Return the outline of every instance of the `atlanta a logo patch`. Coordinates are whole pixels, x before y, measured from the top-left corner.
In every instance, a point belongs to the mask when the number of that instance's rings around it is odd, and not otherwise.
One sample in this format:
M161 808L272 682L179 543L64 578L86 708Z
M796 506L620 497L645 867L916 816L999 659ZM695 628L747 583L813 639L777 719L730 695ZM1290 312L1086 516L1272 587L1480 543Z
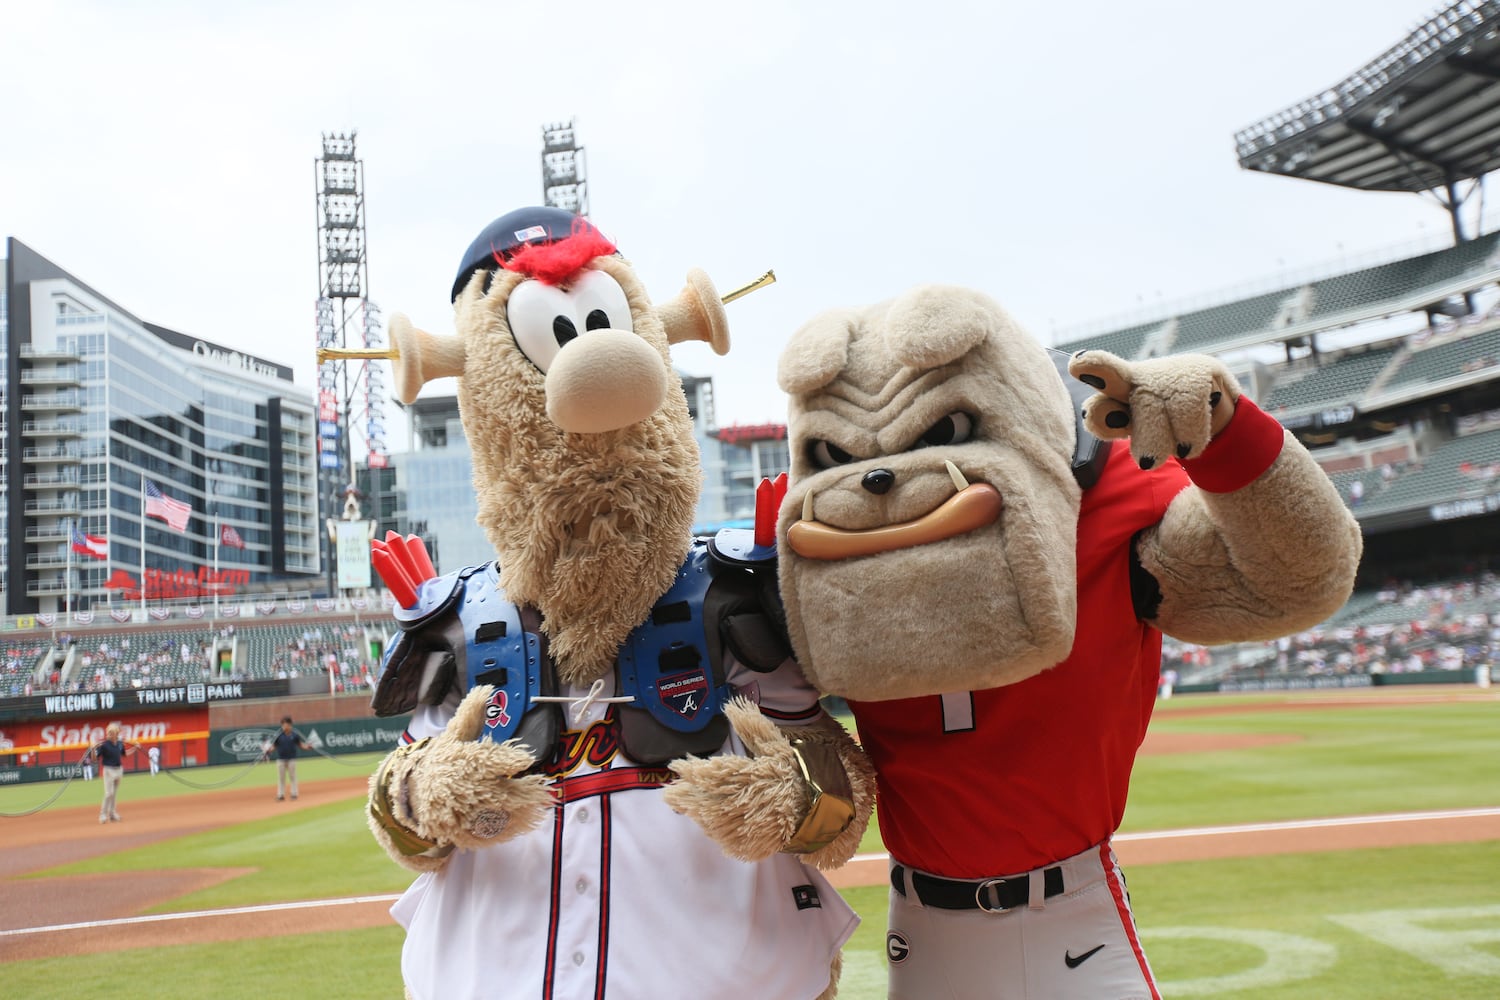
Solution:
M705 704L709 690L709 681L703 668L693 670L662 677L657 685L658 696L665 705L684 719L691 720L697 716Z

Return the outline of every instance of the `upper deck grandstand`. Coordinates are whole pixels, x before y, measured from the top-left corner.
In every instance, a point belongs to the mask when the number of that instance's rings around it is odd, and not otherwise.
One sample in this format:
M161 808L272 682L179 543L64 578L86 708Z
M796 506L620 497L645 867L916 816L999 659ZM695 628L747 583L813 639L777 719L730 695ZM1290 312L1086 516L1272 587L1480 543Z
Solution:
M1500 162L1500 0L1461 0L1441 10L1390 49L1339 83L1236 134L1241 167L1372 192L1409 192L1434 199L1450 219L1454 242L1260 286L1055 338L1061 350L1102 348L1134 360L1187 351L1213 353L1225 360L1247 393L1307 445L1349 503L1365 534L1365 551L1355 598L1325 625L1281 642L1204 650L1168 642L1166 661L1188 681L1230 683L1247 672L1256 679L1348 675L1493 665L1500 640L1500 287L1500 232L1482 232L1483 205L1470 225L1471 201Z

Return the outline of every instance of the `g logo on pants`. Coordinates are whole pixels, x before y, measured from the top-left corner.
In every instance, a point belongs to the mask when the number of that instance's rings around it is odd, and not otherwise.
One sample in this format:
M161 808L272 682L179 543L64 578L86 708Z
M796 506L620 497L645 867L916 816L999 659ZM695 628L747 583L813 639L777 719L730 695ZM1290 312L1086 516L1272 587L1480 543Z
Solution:
M899 933L895 931L888 931L886 942L887 957L891 964L898 964L906 959L910 953L910 946L908 941Z

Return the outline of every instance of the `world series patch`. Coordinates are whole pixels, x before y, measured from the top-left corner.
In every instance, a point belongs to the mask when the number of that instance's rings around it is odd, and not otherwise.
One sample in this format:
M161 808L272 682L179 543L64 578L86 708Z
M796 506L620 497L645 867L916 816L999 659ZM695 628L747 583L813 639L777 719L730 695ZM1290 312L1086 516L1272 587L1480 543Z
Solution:
M709 689L709 682L704 670L699 669L661 678L658 684L658 692L663 702L684 719L693 720L704 706Z
M816 908L821 908L821 903L817 886L810 884L793 886L792 891L796 907L799 911Z

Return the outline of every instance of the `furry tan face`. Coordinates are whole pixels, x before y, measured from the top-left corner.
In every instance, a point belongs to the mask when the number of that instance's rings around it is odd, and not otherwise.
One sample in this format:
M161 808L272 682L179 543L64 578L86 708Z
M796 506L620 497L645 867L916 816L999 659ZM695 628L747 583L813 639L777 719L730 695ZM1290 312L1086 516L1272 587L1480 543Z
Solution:
M562 679L578 684L607 672L618 647L672 582L688 547L701 478L686 400L670 365L666 332L629 265L615 258L598 258L589 266L614 278L626 294L633 330L659 357L669 388L661 405L643 419L600 433L567 432L548 416L548 378L519 348L508 322L506 304L523 277L502 270L483 292L484 275L476 277L457 303L456 327L465 344L465 367L459 383L460 408L473 455L479 521L499 556L502 584L511 600L540 608ZM590 334L584 333L559 351L588 350Z
M779 524L780 577L792 639L805 672L822 690L852 698L874 700L992 687L1024 679L1062 660L1071 648L1076 601L1075 537L1080 494L1069 469L1075 434L1070 398L1046 352L987 297L964 289L925 285L889 303L821 315L796 334L780 362L780 384L791 396L789 415L792 481Z

